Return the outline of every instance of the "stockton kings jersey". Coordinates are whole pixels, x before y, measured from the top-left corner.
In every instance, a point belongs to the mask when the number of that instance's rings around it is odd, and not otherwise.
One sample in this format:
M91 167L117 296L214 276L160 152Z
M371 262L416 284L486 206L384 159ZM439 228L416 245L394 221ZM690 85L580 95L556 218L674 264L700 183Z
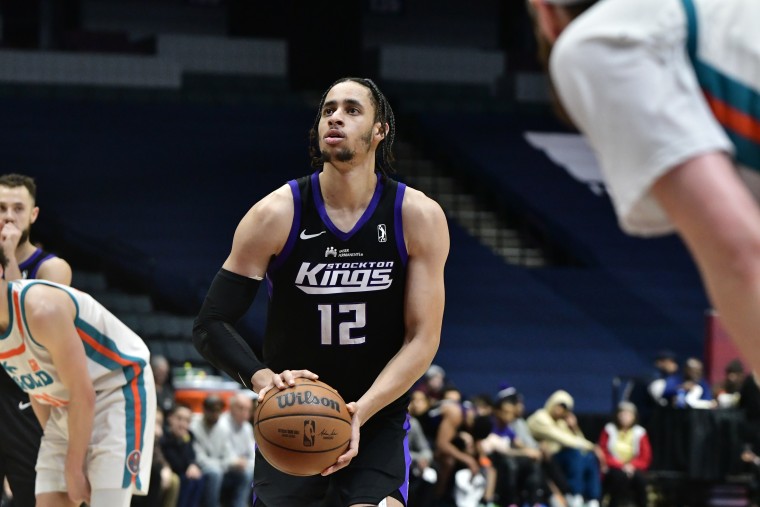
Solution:
M319 375L320 379L335 388L347 402L356 401L367 391L380 372L402 346L404 335L404 301L407 254L403 234L401 209L405 185L379 175L376 189L368 207L351 231L343 232L332 223L326 211L317 173L288 182L294 198L294 217L287 243L280 254L271 262L266 274L270 298L263 354L265 364L275 372L291 369L307 369ZM406 408L407 401L405 395L386 409Z
M9 282L7 290L9 317L8 327L0 337L0 359L3 368L19 387L40 403L58 407L65 406L69 400L69 392L61 381L48 351L37 342L29 330L26 319L25 297L29 288L38 284L48 285L64 291L70 296L76 307L74 323L87 357L87 372L92 380L96 392L121 388L137 409L144 410L146 399L143 372L149 360L149 353L146 345L138 336L89 295L72 288L46 281L31 280Z
M37 277L38 270L43 263L48 260L57 257L53 254L49 253L37 248L31 256L19 264L19 268L23 279L33 279ZM26 396L18 389L15 383L4 371L0 373L0 393L13 393L22 398Z

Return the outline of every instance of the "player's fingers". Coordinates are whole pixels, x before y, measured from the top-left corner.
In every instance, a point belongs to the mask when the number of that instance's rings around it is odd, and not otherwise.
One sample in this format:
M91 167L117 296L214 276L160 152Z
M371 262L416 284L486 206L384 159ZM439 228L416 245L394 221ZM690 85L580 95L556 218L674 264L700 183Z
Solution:
M325 470L320 474L324 476L329 475L349 465L351 461L358 453L358 448L349 447L348 451L342 455L338 457L336 463Z
M294 377L305 378L307 378L311 380L316 380L318 379L318 375L308 370L304 369L300 370L297 370L293 371Z
M259 400L263 399L266 394L273 386L270 383L270 385L263 388L259 390L259 391L257 394Z
M273 381L274 385L281 389L294 385L294 380L293 373L289 370L285 370L279 374L273 377Z

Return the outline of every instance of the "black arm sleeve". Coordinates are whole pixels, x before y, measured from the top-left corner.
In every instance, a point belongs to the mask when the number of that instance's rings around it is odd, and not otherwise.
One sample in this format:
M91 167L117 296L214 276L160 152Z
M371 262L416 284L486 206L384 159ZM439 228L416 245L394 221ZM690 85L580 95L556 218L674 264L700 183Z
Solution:
M197 350L215 367L225 372L233 379L240 382L247 388L251 388L250 379L255 372L265 368L247 344L235 329L234 324L246 313L253 301L261 281L221 269L214 278L193 327L193 342Z

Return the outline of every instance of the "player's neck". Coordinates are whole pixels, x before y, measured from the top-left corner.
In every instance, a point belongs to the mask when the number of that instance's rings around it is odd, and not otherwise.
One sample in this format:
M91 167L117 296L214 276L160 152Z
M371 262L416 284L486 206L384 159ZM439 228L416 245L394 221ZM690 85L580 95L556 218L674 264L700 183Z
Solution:
M325 205L329 208L347 211L362 211L367 208L373 196L377 183L377 176L374 172L374 167L364 167L356 166L347 170L337 168L330 164L325 164L324 168L319 177L320 186Z
M37 248L28 239L23 243L18 245L15 252L16 259L19 264L25 261L34 254Z

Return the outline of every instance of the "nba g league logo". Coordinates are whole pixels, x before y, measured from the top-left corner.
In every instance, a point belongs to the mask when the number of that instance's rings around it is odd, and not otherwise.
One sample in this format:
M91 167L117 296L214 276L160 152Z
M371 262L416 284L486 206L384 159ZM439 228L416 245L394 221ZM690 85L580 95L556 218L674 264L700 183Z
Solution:
M387 242L387 234L386 225L384 224L378 224L377 228L378 238L378 242L383 243Z

